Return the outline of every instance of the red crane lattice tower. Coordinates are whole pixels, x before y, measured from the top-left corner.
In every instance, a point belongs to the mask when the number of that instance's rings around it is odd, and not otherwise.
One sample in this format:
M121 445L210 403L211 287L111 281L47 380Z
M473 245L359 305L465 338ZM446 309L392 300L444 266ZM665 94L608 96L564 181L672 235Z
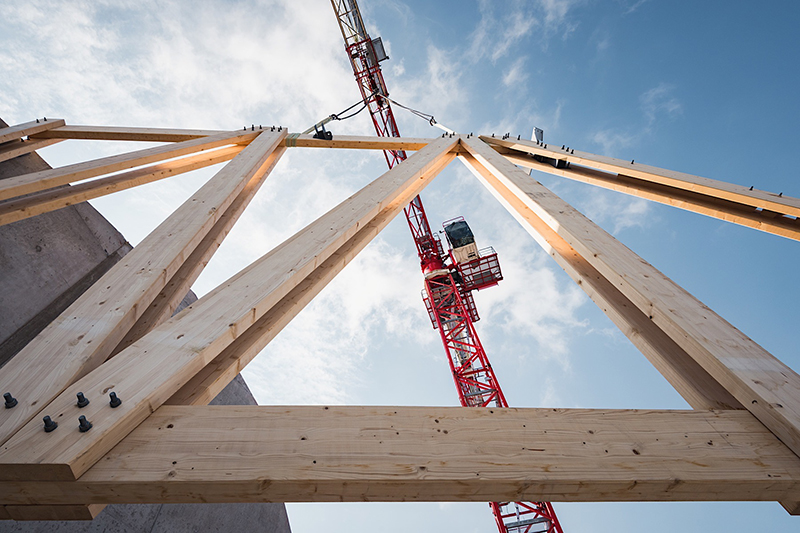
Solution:
M502 278L496 252L490 249L481 250L474 260L458 262L452 252L445 253L440 238L431 230L421 199L418 195L404 210L420 260L420 265L425 278L423 298L434 328L439 330L462 407L509 406L473 324L480 319L471 292L497 284ZM331 0L345 43L345 47L364 102L367 107L378 136L400 137L379 63L387 58L380 38L371 39L366 31L356 0ZM491 502L490 506L500 533L564 533L550 502ZM407 158L405 151L388 151L383 152L390 169Z

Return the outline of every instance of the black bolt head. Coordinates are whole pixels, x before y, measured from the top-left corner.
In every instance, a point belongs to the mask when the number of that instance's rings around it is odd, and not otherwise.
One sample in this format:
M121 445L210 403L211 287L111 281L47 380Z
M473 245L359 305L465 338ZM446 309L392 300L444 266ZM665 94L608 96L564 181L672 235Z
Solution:
M44 425L44 431L49 433L53 431L58 427L58 423L52 420L50 416L45 416L43 417Z
M114 408L118 407L122 402L117 396L115 392L111 392L109 395L110 399L110 405L113 409Z
M83 392L78 392L77 395L77 407L82 408L89 404L90 402L88 398L86 398Z
M17 399L14 398L11 394L7 392L3 395L5 402L5 408L8 409L15 407L18 403Z
M82 432L86 432L90 430L93 426L92 423L87 420L85 416L81 415L79 418L79 431Z

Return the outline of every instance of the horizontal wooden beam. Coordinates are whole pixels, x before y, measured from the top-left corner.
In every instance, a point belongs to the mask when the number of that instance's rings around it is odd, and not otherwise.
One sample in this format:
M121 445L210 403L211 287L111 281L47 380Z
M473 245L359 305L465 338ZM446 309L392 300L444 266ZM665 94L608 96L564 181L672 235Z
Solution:
M10 141L15 140L54 128L60 127L65 125L64 119L37 119L33 121L3 128L0 128L0 143L4 143Z
M236 145L203 152L178 159L76 184L69 187L64 186L0 202L0 225L6 224L62 208L102 196L122 191L137 186L170 177L230 160L243 150L245 146Z
M0 448L0 479L74 479L84 472L217 356L328 258L335 253L364 226L385 211L396 215L456 156L450 153L459 139L437 139L426 147L358 192L210 293L68 388L45 407L43 413L64 424L64 431L43 432L39 420L30 421ZM79 411L74 396L80 391L97 398L105 397L113 389L124 402L114 410L104 401L93 402ZM79 434L74 423L79 415L85 415L94 425L91 431ZM89 326L76 323L69 333L78 334Z
M9 160L35 151L41 148L60 142L60 139L51 139L47 140L22 140L10 141L0 146L0 162Z
M274 163L269 156L276 149L282 149L283 134L265 132L222 169L38 335L18 354L4 366L0 376L0 390L12 393L20 402L13 408L0 410L0 442L6 441L33 418L66 388L102 364L153 303L207 236L221 230L220 221L254 177L263 178ZM108 405L107 396L111 389L83 390L97 406ZM202 253L218 249L209 244ZM45 413L55 419L58 414Z
M58 128L35 134L30 138L41 139L63 139L134 141L157 142L177 142L196 139L219 134L225 131L218 130L160 128L123 127L107 126L73 125L65 125Z
M227 132L211 136L107 157L95 160L13 177L0 181L0 200L44 190L94 177L207 150L233 144L248 144L261 132L255 132Z
M666 411L420 407L231 406L197 407L164 406L154 413L76 482L0 481L0 503L17 505L78 503L370 501L658 501L797 500L800 496L800 460L747 411Z
M495 146L500 146L527 153L540 155L574 164L614 173L693 192L700 193L706 196L730 201L735 203L800 218L800 199L759 190L702 177L632 162L575 150L569 151L554 147L547 148L532 141L496 138L481 136L481 139Z
M389 150L407 150L414 151L419 150L435 139L419 138L362 136L335 135L332 140L316 139L310 134L296 134L288 135L286 142L287 147L343 148L352 149Z
M541 220L575 250L601 275L607 279L674 342L688 354L716 381L796 453L800 454L800 376L791 369L648 263L479 139L462 138L462 143L474 158L498 180L519 202L507 205L523 217L530 215Z
M68 125L33 135L32 139L70 139L169 142L175 142L196 139L219 134L224 132L216 130L201 130L100 126ZM383 150L403 150L416 151L427 145L432 140L427 138L404 138L369 136L336 135L330 140L314 138L313 134L304 134L294 133L287 136L286 147L304 147Z
M549 164L537 161L529 154L506 148L498 147L498 151L514 164L539 171L556 175L690 211L800 241L800 219L719 198L702 193L619 174L613 174L573 164L565 168L557 168Z

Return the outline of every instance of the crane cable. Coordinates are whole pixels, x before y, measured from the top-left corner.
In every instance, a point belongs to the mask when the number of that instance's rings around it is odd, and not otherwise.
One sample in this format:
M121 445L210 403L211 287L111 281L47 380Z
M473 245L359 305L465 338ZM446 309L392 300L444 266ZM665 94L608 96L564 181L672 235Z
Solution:
M404 105L386 96L382 95L376 90L365 99L355 103L337 114L332 114L301 133L308 134L317 129L334 120L344 120L354 117L368 107L368 102L373 96L377 96L399 107L407 110L413 114L427 121L430 125L438 128L450 134L454 134L455 132L435 120L434 116ZM362 104L361 108L349 115L341 116L359 105L360 102Z
M376 92L374 92L364 100L360 100L337 114L332 114L301 133L304 134L308 134L317 129L334 120L343 120L351 118L367 108L369 99L375 96ZM357 106L362 103L361 108L347 116L341 116Z
M404 105L386 96L378 94L378 96L391 103L401 108L405 109L409 111L413 114L428 121L430 125L438 128L450 134L454 134L454 131L441 124L435 120L434 116L412 108Z

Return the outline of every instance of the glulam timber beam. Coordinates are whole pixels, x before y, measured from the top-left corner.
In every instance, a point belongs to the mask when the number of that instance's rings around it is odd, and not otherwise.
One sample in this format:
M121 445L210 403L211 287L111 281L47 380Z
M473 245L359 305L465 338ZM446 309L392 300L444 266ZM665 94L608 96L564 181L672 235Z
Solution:
M715 381L796 453L800 455L800 377L791 369L648 263L479 139L467 138L461 141L476 163L492 176L492 180L482 180L518 220L526 220L525 226L550 254L552 245L547 239L549 235L556 235L600 275L613 285L645 316L700 366ZM670 355L664 352L663 357L668 359Z
M69 387L41 410L65 426L63 431L44 432L39 420L32 420L16 432L0 449L0 479L74 480L82 474L233 342L327 259L342 248L358 231L384 212L387 221L400 212L456 155L450 152L459 143L458 139L435 139L404 162L368 185L220 286ZM81 390L90 397L105 398L112 389L123 401L122 405L112 410L105 401L92 402L79 411L75 403L75 394ZM92 431L79 433L75 424L79 415L85 415L94 425ZM77 334L85 328L77 326L71 333ZM77 503L94 503L87 499ZM381 228L375 228L373 238Z
M32 135L32 139L56 139L65 140L69 139L92 140L127 141L160 142L178 142L206 137L226 132L219 130L161 128L125 127L107 126L75 125L64 125L57 128Z
M518 165L669 205L795 240L800 240L800 199L692 175L575 150L562 150L558 148L547 148L534 142L481 136L481 139L497 147L509 160ZM568 162L569 166L563 169L534 160L532 154Z
M3 128L0 128L0 143L21 139L23 137L30 136L43 131L64 126L66 122L62 119L37 119L33 121Z
M599 272L561 236L540 218L530 211L520 199L472 156L466 153L459 155L460 159L514 217L564 270L573 279L659 371L684 399L695 409L744 409L738 401L682 348L671 339L613 283Z
M0 162L6 161L35 151L61 141L59 139L39 140L21 140L10 141L0 146Z
M350 149L391 150L405 150L414 151L419 150L428 144L433 139L423 138L414 138L392 137L336 135L330 140L314 138L311 134L295 134L288 135L286 142L287 147L339 148Z
M178 159L80 183L70 187L63 186L34 193L0 202L0 225L11 223L82 202L117 192L230 160L243 150L244 146L236 145L210 150Z
M75 482L0 481L0 503L15 505L90 503L126 503L414 501L770 501L800 499L800 459L747 411L675 411L426 407L226 406L162 406Z
M182 129L73 125L67 125L32 135L31 139L44 140L48 139L57 140L77 139L88 140L145 141L152 142L177 142L202 138L226 132L215 130L200 130ZM383 150L403 150L416 151L428 144L431 139L419 138L336 135L330 140L314 138L313 134L290 133L286 141L286 147L302 147ZM272 131L271 127L262 131ZM242 131L254 131L249 129Z
M13 177L0 181L0 200L40 191L98 176L132 168L228 145L250 143L261 131L254 132L226 132L197 139L189 140L84 162Z
M149 325L156 324L166 308L174 309L231 226L275 163L273 152L285 150L281 145L285 134L265 132L222 169L38 335L19 353L5 365L0 373L0 390L12 393L20 402L12 409L0 409L0 442L5 442L73 383L101 365L114 351L132 329L143 328L142 317L150 317ZM108 390L100 389L94 396L100 405L107 405Z

